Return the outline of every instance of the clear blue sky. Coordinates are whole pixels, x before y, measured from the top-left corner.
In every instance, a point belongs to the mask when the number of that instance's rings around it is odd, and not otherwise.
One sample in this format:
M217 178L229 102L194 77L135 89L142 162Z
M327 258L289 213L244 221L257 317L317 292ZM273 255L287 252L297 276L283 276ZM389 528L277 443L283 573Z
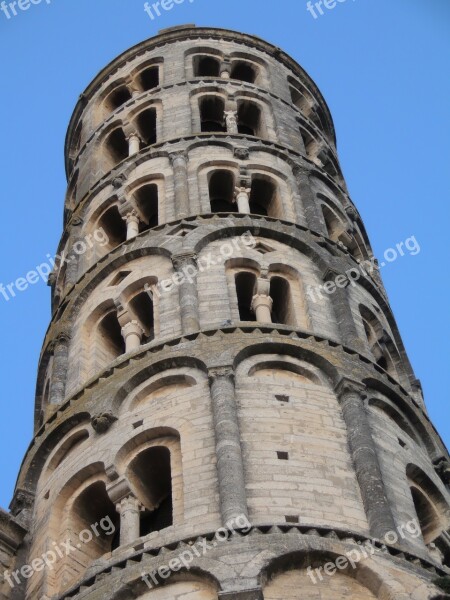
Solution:
M223 27L256 34L287 50L309 73L321 89L331 109L336 126L340 158L352 198L360 210L377 255L414 234L422 247L418 256L406 256L387 266L383 272L392 307L417 376L422 380L431 416L447 444L450 439L449 398L449 278L449 110L450 0L346 0L316 20L306 11L306 0L196 0L182 4L153 21L144 13L142 0L52 0L48 6L44 1L10 19L0 12L1 83L1 206L2 214L0 282L7 285L55 253L61 231L65 184L63 153L65 131L78 96L102 67L130 46L156 34L159 29L185 23ZM42 341L50 318L50 289L40 282L7 303L0 296L2 411L0 427L0 506L8 506L20 463L31 438L36 368Z

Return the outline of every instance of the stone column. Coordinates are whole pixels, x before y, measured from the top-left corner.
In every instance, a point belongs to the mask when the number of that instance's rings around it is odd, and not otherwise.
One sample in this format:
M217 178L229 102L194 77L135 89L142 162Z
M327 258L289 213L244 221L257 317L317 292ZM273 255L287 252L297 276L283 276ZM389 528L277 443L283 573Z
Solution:
M133 320L128 323L122 327L121 331L123 338L125 342L125 352L127 353L132 352L136 350L140 347L142 339L144 332L141 326L136 320Z
M181 153L173 153L169 155L170 160L173 168L175 200L175 213L178 218L183 218L189 214L189 190L187 165L188 159L184 153L180 152Z
M136 154L140 151L140 140L139 136L135 133L134 133L129 136L128 140L129 146L129 156Z
M191 253L184 254L173 256L172 260L178 282L181 320L183 334L187 334L200 330L199 307L199 303L197 285L197 279L198 269L196 259L196 255Z
M224 112L226 122L227 132L231 134L238 134L237 111L231 110L229 110Z
M258 294L253 296L251 308L255 313L257 321L261 323L272 323L272 311L273 301L271 297L267 295Z
M67 376L68 365L69 345L70 337L67 333L61 332L56 338L53 345L53 361L49 397L49 404L57 405L62 403L64 399Z
M348 290L348 280L343 288L340 281L347 280L347 276L338 273L332 269L328 269L323 277L325 284L329 283L333 285L333 293L329 295L330 301L334 311L338 328L341 343L345 346L353 348L362 354L365 350L365 344L359 337L351 308ZM328 295L325 291L322 296Z
M116 510L120 516L120 545L123 546L130 544L137 540L140 536L140 514L144 507L134 495L129 495L121 500L116 506Z
M72 220L72 225L73 227L69 249L65 258L66 264L66 268L64 288L75 285L78 279L78 275L80 255L72 251L73 248L77 243L82 241L81 232L81 227L83 223L82 219L77 217Z
M310 180L310 172L307 167L298 165L294 169L294 173L303 206L308 228L322 234L327 234L323 218L320 214L318 205Z
M132 211L127 213L123 218L126 223L127 227L126 239L129 240L135 237L139 234L139 225L140 221L136 211Z
M222 522L224 526L231 519L241 515L247 516L247 506L244 471L235 393L234 372L231 366L213 368L209 371L216 449L217 464Z
M250 198L251 188L241 187L235 187L235 198L237 205L239 213L244 214L250 214Z
M231 75L231 62L226 59L222 62L220 70L220 76L222 79L229 80Z
M349 447L362 497L363 502L369 525L371 535L382 540L386 534L396 530L396 526L387 497L375 443L373 439L368 415L364 404L365 394L365 385L345 378L338 385L336 390L342 410L344 420L346 425Z
M257 321L263 323L272 323L272 313L273 301L270 295L270 282L267 270L265 270L257 280L255 291L252 301L251 308L255 313Z

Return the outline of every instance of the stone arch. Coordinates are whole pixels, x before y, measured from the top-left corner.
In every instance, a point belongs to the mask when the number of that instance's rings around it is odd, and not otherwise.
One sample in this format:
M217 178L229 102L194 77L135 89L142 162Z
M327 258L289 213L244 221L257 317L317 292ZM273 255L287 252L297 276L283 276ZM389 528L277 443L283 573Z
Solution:
M384 327L380 319L366 306L360 303L359 310L363 324L368 346L372 354L377 365L396 379L400 374L404 374L399 353L391 337Z
M181 390L196 386L202 380L206 380L206 374L195 369L184 367L180 367L166 370L150 377L133 390L127 399L120 407L120 413L138 409L146 398L150 395L158 397L162 395L171 394L177 390Z
M308 552L302 551L292 552L276 557L262 570L259 577L263 588L263 600L297 600L299 588L308 598L308 592L319 600L334 600L341 596L355 598L359 600L406 600L402 586L392 580L382 567L367 559L357 562L354 569L347 559L345 568L334 568L333 576L327 576L322 569L327 564L336 565L336 561L344 556L337 551L324 549L313 549ZM322 568L321 572L322 582L315 569Z
M117 121L109 125L104 129L99 139L98 144L104 156L106 164L106 170L109 171L128 158L129 154L129 144L121 121Z
M450 505L435 483L431 479L422 469L413 463L409 463L406 468L406 474L418 520L421 527L423 540L427 546L437 541L442 532L448 528L450 524Z
M237 110L237 118L238 132L243 135L247 135L275 142L277 141L271 104L265 98L261 98L259 94L255 94L250 92L240 92L236 94Z
M119 322L117 308L113 300L109 299L104 301L91 312L82 325L85 332L84 338L88 340L86 348L86 355L88 358L88 364L91 365L91 372L95 372L99 371L125 353L125 343L121 331L121 326Z
M76 450L78 451L83 444L90 438L90 431L84 426L74 431L64 439L64 441L57 446L49 458L44 473L45 479L54 471Z
M272 310L273 316L272 322L278 323L309 330L311 329L311 325L301 273L296 269L288 265L279 262L269 264L270 294L274 302ZM276 288L274 284L276 279L287 283L287 288L282 286Z
M75 581L79 579L91 564L105 554L109 554L118 542L119 520L114 505L109 498L105 488L108 482L103 463L97 462L87 466L71 478L63 487L54 504L49 523L47 536L58 544L69 540L77 552L73 552L62 558L56 569L48 574L48 584L53 591L62 591L66 589ZM106 531L100 531L100 523L101 519L107 519L111 526L110 535L106 535ZM80 536L88 530L92 537L88 543L83 541ZM91 527L97 525L99 535L95 535Z
M221 212L238 212L234 199L236 182L238 181L239 173L239 167L237 161L227 160L213 160L201 165L198 170L199 189L205 197L202 206L209 206L208 212L214 213Z
M260 273L261 267L259 263L253 259L242 257L228 259L225 263L226 276L232 317L240 321L255 321L256 317L251 309L252 300L256 284L256 280Z
M125 188L125 194L131 196L134 200L133 204L137 209L140 220L140 233L157 226L165 221L165 176L161 173L154 173L138 178Z
M132 94L125 80L117 81L110 85L109 87L102 96L103 100L102 101L105 113L105 117L108 113L112 113L121 108L121 107L132 99Z
M145 276L135 281L123 289L120 295L120 299L123 307L127 309L131 317L137 320L144 332L141 341L142 345L155 339L159 335L160 331L159 299L157 295L150 293L151 287L157 284L158 280L156 276Z
M291 357L296 360L301 360L312 365L321 371L330 383L330 388L334 389L342 377L342 373L328 360L312 351L295 345L290 345L282 342L271 342L271 344L259 343L250 345L244 348L237 353L234 358L233 364L236 371L242 362L251 357L263 354L279 354Z
M134 129L139 135L141 141L140 146L141 150L156 143L163 138L163 103L160 99L150 98L139 104L128 113L128 120L133 123Z
M130 76L130 79L133 83L135 88L140 92L146 92L159 88L163 80L164 60L162 57L156 57L148 60L141 64L137 68L133 70Z
M375 397L371 397L368 402L369 407L372 407L387 417L389 421L395 424L401 431L405 433L417 444L425 449L425 445L419 434L402 410L386 399Z
M163 372L177 368L177 369L190 368L195 369L206 375L207 373L207 365L202 361L193 357L186 356L177 357L164 359L147 366L137 373L120 387L115 394L112 400L111 406L114 414L116 414L122 404L128 396L130 388L136 390L144 383L153 377Z
M374 393L378 392L383 395L384 401L388 400L390 404L396 406L405 416L418 434L430 457L433 459L439 454L440 450L435 443L432 436L424 424L421 411L410 404L392 388L387 385L383 382L379 380L371 378L367 378L362 381L366 385L370 395L373 396Z
M34 455L32 454L33 448L30 449L30 463L27 469L23 469L18 477L17 487L33 490L36 489L38 482L47 461L58 445L62 442L77 428L82 425L87 425L90 421L91 415L87 412L80 412L60 423L35 449ZM39 441L39 433L35 440Z
M126 584L126 589L121 589L115 592L110 600L165 600L169 597L185 600L217 600L220 587L218 579L208 570L194 565L188 572L183 568L176 573L173 573L167 581L162 580L158 586L154 586L151 578L147 577L149 584L140 578ZM148 590L152 584L154 589Z
M213 77L220 78L220 69L223 59L223 52L217 48L206 46L194 46L186 51L184 54L185 60L186 79L189 80L193 78L208 77ZM202 74L197 70L201 59L207 59L207 58L215 60L218 68L217 75L208 75Z
M325 272L328 267L328 265L322 254L321 250L304 241L286 233L275 230L265 226L264 222L261 222L258 228L258 238L262 240L265 239L269 240L272 239L289 246L297 250L312 260L315 264L319 272ZM249 231L253 231L251 226L239 224L235 226L226 225L221 228L204 235L195 242L194 249L197 254L209 244L217 240L242 235Z
M226 96L222 93L215 92L211 90L205 90L203 93L191 96L192 98L196 98L198 102L198 106L197 111L199 116L198 121L198 129L194 129L194 131L200 131L204 133L212 133L217 132L222 133L226 132L225 116Z
M184 510L183 474L180 435L178 431L169 427L153 427L145 430L137 434L125 443L116 454L114 463L119 472L124 474L134 494L145 509L141 516L141 536L182 523Z

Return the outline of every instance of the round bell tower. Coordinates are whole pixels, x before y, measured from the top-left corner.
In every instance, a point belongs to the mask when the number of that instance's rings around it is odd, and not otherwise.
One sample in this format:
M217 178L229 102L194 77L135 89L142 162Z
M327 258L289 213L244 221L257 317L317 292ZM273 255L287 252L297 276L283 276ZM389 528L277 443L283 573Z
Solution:
M256 37L230 31L188 25L167 30L125 52L104 69L80 96L66 138L67 193L58 264L51 276L52 317L40 356L34 438L23 463L10 513L0 514L0 542L10 532L3 562L9 568L1 591L7 600L169 600L338 600L427 600L442 597L434 582L450 573L450 469L448 453L427 415L419 383L413 372L395 322L362 219L349 195L339 164L332 116L319 90L302 68L280 49Z

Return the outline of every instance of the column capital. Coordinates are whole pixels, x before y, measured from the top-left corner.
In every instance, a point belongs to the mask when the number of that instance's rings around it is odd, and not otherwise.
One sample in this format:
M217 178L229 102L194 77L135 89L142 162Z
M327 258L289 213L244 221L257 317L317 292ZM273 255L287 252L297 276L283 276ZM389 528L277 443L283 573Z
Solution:
M244 195L244 193L247 197L249 196L251 192L251 188L250 188L243 186L241 187L237 186L236 185L235 190L234 194L236 199L237 197L238 199L239 195Z
M335 388L336 393L341 400L344 397L349 394L354 395L358 395L363 401L367 396L367 386L361 382L344 377L339 382Z
M175 269L177 271L181 270L185 266L194 264L196 267L197 263L197 257L196 253L192 252L186 252L176 255L172 255L172 262Z
M236 110L226 110L228 111L224 111L225 120L228 133L236 134L238 133L237 112Z
M141 143L142 142L142 138L140 136L137 132L133 131L134 132L130 132L126 137L126 140L129 142L133 140L137 140Z
M118 502L116 504L116 510L121 516L125 511L141 512L145 510L145 508L139 500L131 492L131 494L123 498Z
M139 323L135 320L131 320L122 327L121 332L125 340L128 336L132 335L136 335L140 337L145 333L143 329Z
M69 342L71 338L70 334L66 332L59 332L50 343L49 346L49 351L54 352L58 345L67 345Z
M208 375L210 384L219 379L224 379L228 378L234 382L235 374L234 369L232 365L223 365L225 366L214 367L208 368Z
M179 164L187 164L189 160L189 157L187 153L183 151L178 151L180 152L173 152L168 154L168 157L172 165L172 166L176 166L177 162Z
M124 221L128 224L130 223L134 223L138 225L140 221L137 211L133 209L129 211L122 217Z
M273 300L269 295L263 294L257 294L253 296L251 306L252 310L256 312L259 307L263 306L269 309L270 313L272 311L273 301Z

